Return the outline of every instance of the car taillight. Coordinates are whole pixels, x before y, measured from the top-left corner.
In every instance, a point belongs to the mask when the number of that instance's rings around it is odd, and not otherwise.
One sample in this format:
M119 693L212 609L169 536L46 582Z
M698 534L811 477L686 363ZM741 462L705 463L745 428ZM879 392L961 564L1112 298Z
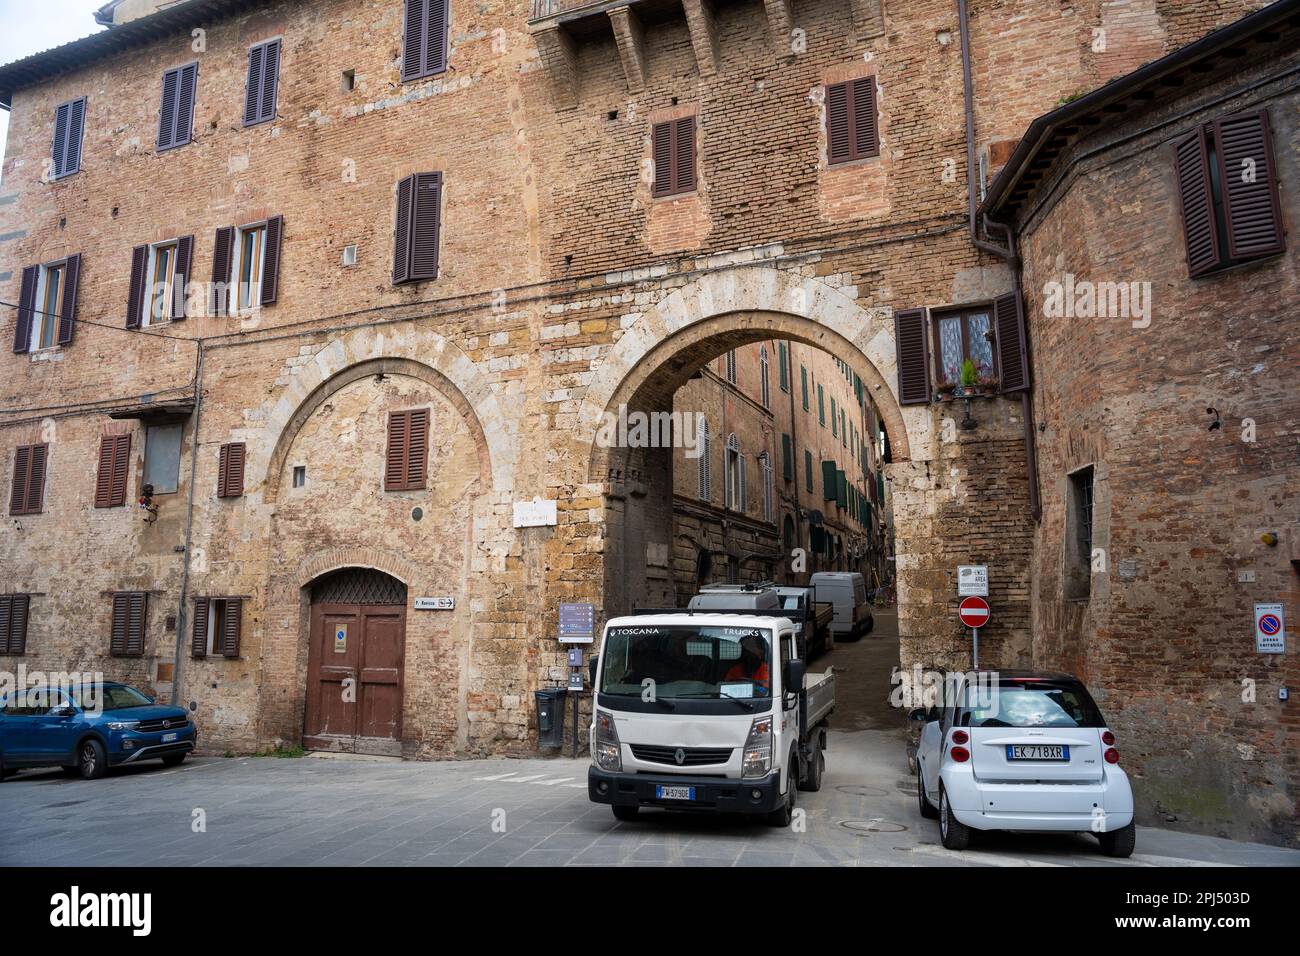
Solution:
M1104 758L1108 764L1117 764L1119 761L1119 755L1117 749L1110 747L1104 751Z
M1104 730L1101 736L1102 743L1109 747L1114 745L1116 741L1114 734L1108 730Z
M957 762L966 762L970 757L970 753L965 747L959 746L954 746L949 751L951 758Z
M969 740L969 736L964 730L957 730L952 733L951 739L954 744L966 744Z

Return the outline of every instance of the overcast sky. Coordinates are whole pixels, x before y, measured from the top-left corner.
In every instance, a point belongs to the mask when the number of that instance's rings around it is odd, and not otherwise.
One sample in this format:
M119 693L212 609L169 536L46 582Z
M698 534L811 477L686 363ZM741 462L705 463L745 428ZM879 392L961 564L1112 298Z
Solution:
M47 49L84 37L102 29L93 21L93 12L107 0L0 0L0 63L8 63ZM9 111L0 110L0 154L2 154L7 134Z

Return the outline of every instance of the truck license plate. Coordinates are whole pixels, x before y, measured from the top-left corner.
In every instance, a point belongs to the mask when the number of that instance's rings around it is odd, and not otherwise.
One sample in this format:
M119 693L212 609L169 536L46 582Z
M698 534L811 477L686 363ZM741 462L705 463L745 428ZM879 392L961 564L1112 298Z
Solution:
M175 731L171 733L167 733L162 736L161 741L164 743L174 742L177 739L178 735Z
M695 799L694 794L695 788L688 786L656 786L656 799L665 800L683 800L690 801Z
M1057 761L1066 762L1070 761L1068 745L1006 745L1007 761Z

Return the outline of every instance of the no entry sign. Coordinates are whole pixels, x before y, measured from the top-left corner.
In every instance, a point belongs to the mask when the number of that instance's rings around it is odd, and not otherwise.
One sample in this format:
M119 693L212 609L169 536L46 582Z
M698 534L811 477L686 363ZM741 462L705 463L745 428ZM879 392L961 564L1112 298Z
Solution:
M959 608L959 618L964 625L973 628L983 627L987 622L990 616L990 606L984 598L975 596L963 598Z

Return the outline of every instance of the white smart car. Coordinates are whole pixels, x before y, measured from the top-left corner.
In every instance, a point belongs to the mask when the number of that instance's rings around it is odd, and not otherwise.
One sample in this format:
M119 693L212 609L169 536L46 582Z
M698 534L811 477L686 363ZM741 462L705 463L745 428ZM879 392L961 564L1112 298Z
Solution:
M953 851L967 848L972 830L1051 831L1091 832L1098 837L1103 852L1114 857L1130 857L1135 845L1134 806L1129 780L1120 765L1114 737L1084 685L1073 676L1037 672L982 670L948 676L939 705L910 713L911 720L924 723L916 755L919 809L923 817L939 819L942 844Z

